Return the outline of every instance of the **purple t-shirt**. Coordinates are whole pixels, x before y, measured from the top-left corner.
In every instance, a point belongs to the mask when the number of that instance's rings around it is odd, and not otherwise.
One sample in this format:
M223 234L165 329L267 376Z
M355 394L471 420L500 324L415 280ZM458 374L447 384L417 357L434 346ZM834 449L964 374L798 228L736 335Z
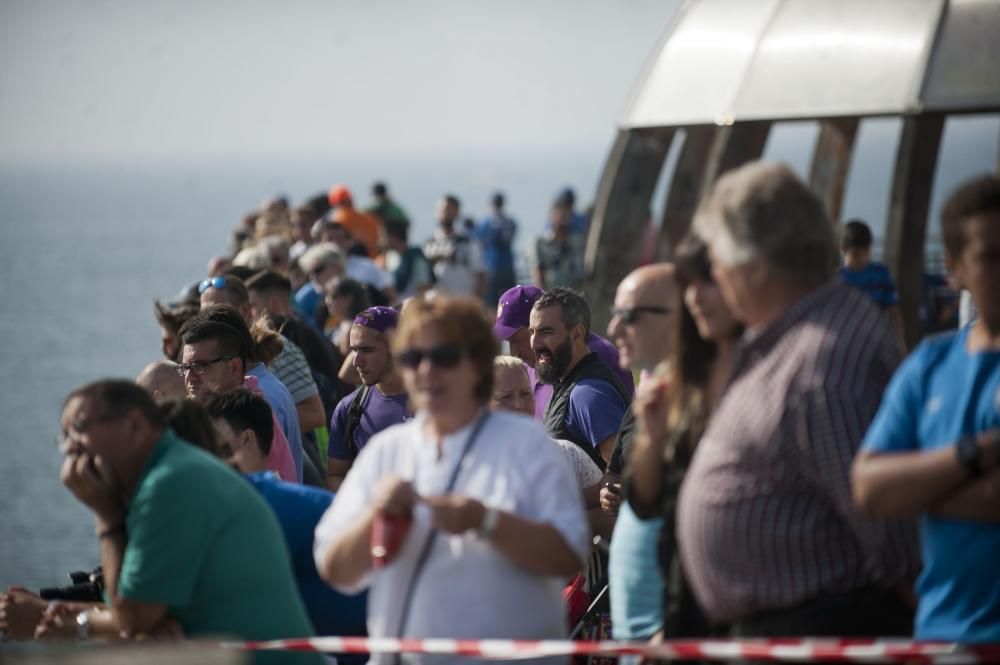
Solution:
M631 373L621 368L619 361L619 353L616 347L608 340L594 333L590 333L588 339L588 347L591 352L596 352L598 357L614 372L624 390L630 402L634 396L634 380ZM552 396L553 388L552 384L545 384L539 381L533 369L529 367L529 375L534 387L534 393L536 402L535 419L541 423L546 408Z
M583 379L577 383L570 394L569 409L566 418L566 424L570 431L585 439L595 446L619 431L627 407L616 389L607 382L599 379Z
M361 417L353 434L353 441L349 442L345 440L348 425L347 418L351 403L362 388L359 388L342 399L335 408L331 421L329 436L328 458L346 461L355 459L358 453L372 436L389 427L413 419L408 409L408 397L406 393L390 396L383 395L377 387L372 387L363 408Z

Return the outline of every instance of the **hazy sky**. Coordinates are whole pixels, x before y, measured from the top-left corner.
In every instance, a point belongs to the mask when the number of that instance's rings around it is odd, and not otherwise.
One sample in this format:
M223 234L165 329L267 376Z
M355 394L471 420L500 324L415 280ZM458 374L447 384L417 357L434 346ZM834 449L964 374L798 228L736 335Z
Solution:
M628 94L679 4L676 0L483 0L247 1L3 0L0 10L0 159L132 159L136 157L285 156L337 153L507 148L584 147L607 144Z

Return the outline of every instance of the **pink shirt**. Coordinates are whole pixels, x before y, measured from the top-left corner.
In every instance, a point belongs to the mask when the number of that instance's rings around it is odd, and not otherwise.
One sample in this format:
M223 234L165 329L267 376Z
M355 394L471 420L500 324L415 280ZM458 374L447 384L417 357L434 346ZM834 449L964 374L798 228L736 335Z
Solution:
M272 411L273 436L270 451L267 457L266 462L269 470L276 472L281 480L293 483L298 483L296 469L287 439L284 434L273 410ZM264 397L258 385L256 377L250 376L244 376L244 387L259 396Z

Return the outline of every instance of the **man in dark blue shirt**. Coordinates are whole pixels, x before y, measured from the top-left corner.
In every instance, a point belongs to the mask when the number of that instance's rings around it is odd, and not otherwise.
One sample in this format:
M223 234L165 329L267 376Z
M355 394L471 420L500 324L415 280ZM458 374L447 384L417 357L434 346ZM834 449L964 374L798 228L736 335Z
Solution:
M887 266L871 260L871 250L873 239L871 231L867 224L859 220L851 220L844 225L841 246L843 261L840 271L842 281L863 291L889 316L898 334L903 338L903 326L895 284Z
M485 300L490 306L498 300L501 295L515 284L516 278L512 246L517 228L516 222L505 214L504 209L505 199L503 193L497 192L491 198L491 214L482 220L477 227L475 237L481 243L485 268L488 274Z

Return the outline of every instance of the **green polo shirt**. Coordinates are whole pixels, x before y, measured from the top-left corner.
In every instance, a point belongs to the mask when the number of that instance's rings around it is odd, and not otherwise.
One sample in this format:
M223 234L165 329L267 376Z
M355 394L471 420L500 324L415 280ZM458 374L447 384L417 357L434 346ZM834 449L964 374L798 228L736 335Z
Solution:
M296 586L288 551L279 525L269 506L245 479L217 459L180 439L167 428L153 449L142 473L126 517L127 543L117 590L123 598L167 605L169 614L180 623L187 636L224 636L237 639L266 640L314 635ZM318 654L275 653L261 654L254 662L322 663Z

